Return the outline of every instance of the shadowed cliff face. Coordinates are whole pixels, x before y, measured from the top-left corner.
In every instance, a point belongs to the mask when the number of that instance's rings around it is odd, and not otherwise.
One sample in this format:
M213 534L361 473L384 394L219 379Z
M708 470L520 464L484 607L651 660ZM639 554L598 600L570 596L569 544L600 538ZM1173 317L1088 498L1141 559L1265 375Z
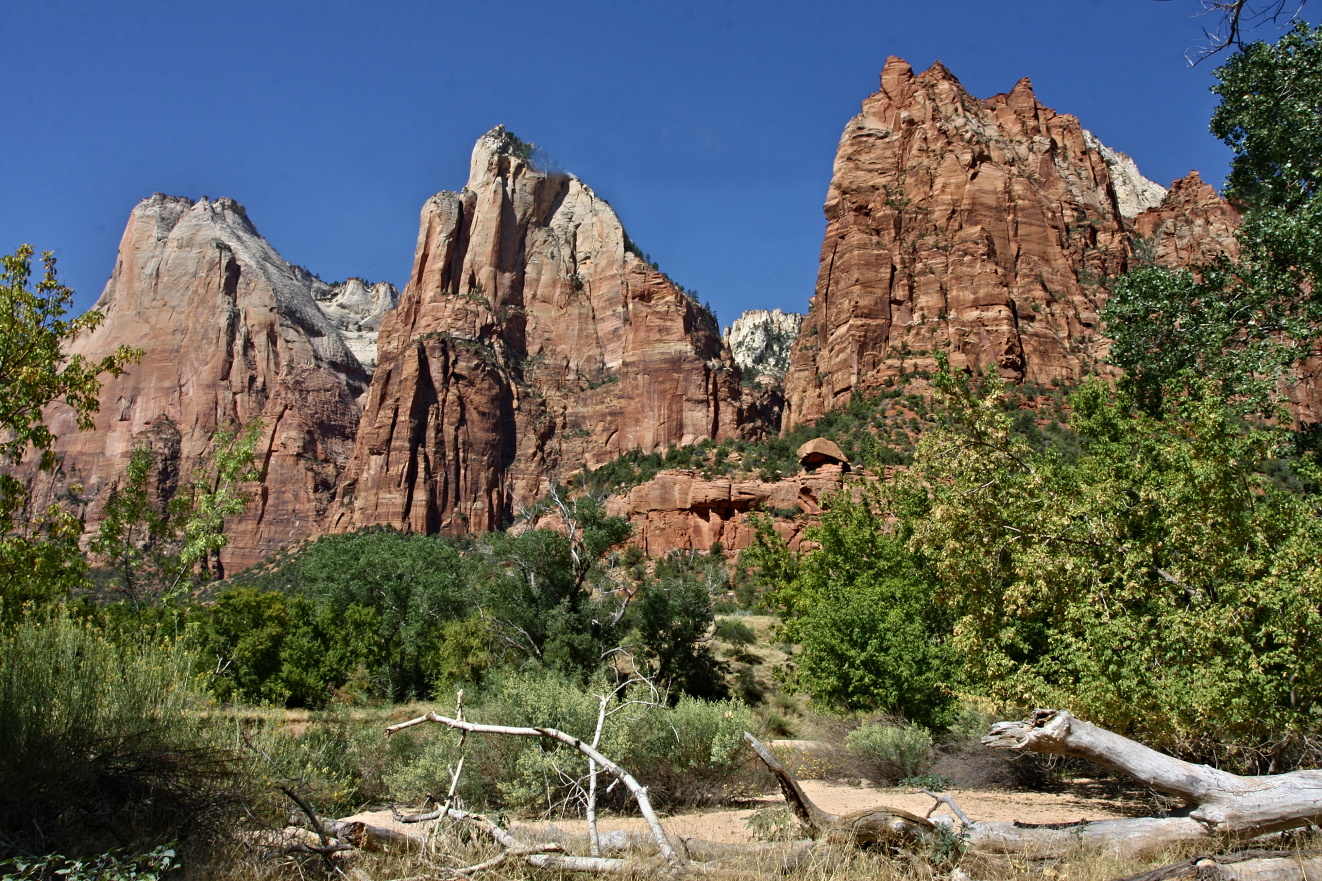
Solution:
M933 351L946 350L955 369L993 368L1010 381L1075 382L1088 373L1102 371L1108 342L1100 335L1097 313L1105 298L1104 279L1125 270L1132 259L1131 223L1121 212L1150 204L1160 189L1128 172L1115 182L1111 171L1125 159L1102 149L1074 118L1041 106L1025 79L1009 93L978 101L940 64L917 76L906 62L890 58L881 76L881 90L868 98L841 138L825 210L828 222L815 294L786 377L786 429L846 403L854 389L867 390L906 371L934 369ZM1228 230L1225 203L1188 201L1189 186L1177 186L1172 195L1201 218L1180 228L1189 235L1177 243L1158 235L1171 259L1183 262L1211 247L1188 239L1210 236L1224 244ZM1162 207L1148 210L1152 227L1161 226Z
M425 204L412 275L398 306L382 323L378 367L367 398L359 437L342 485L334 527L345 530L379 523L414 531L458 533L497 528L545 491L547 479L559 479L583 464L598 465L629 449L649 450L736 434L741 420L738 382L711 316L635 254L614 211L575 177L534 167L526 145L498 128L477 141L468 184L461 193L440 193Z
M67 407L52 406L49 417L63 460L62 485L82 484L88 528L95 528L110 488L121 479L134 444L149 443L157 454L159 492L167 496L179 480L186 480L209 453L210 438L218 425L244 424L261 417L264 427L256 453L263 474L247 513L229 523L230 543L221 556L228 572L247 566L277 549L315 533L349 453L368 376L316 300L335 301L337 289L286 263L255 230L241 206L227 199L199 202L157 194L135 207L124 234L112 276L96 306L106 317L100 329L75 341L70 351L98 358L123 343L143 350L143 358L122 376L104 382L94 431L77 432Z

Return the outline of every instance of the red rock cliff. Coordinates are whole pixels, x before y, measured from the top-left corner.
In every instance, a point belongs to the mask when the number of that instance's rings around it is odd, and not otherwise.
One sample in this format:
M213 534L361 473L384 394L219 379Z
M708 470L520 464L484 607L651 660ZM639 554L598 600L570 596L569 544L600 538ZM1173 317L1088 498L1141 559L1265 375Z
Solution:
M576 177L535 167L527 146L499 128L480 138L473 152L469 183L461 193L440 193L424 205L413 271L399 306L382 324L379 355L353 457L342 483L334 528L346 530L379 523L411 531L461 533L497 528L545 491L546 479L561 477L583 464L598 465L629 449L654 450L707 438L725 438L739 431L738 383L711 316L636 254L615 212Z
M96 358L123 344L144 350L141 362L103 385L94 431L77 432L67 407L53 407L49 417L63 460L63 484L82 484L88 527L95 528L110 488L120 479L134 444L149 443L158 455L157 486L166 495L205 458L216 426L264 420L256 457L263 474L247 513L227 524L231 542L221 555L227 571L235 571L317 531L354 437L368 375L344 342L336 325L317 307L316 298L334 300L334 288L285 262L255 230L241 206L227 199L199 202L157 194L137 205L128 221L112 276L96 306L106 321L93 333L77 339L70 350Z
M1099 334L1097 313L1105 293L1099 281L1125 269L1131 253L1128 223L1121 213L1108 158L1074 118L1041 106L1025 78L1009 93L978 101L940 63L916 76L907 63L892 57L882 73L880 89L843 131L825 209L828 222L815 294L786 377L786 429L846 403L853 390L870 388L906 370L932 370L934 350L946 350L955 368L992 366L1012 381L1074 381L1099 369L1107 344Z

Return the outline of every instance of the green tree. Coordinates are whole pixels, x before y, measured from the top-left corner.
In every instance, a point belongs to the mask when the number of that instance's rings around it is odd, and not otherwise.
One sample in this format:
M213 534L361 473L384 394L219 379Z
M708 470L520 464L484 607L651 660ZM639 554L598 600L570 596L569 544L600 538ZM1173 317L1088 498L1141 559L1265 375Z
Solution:
M42 256L44 271L40 280L32 283L32 246L22 245L15 254L0 258L0 465L15 466L34 458L39 471L52 471L57 463L52 447L56 439L45 422L45 407L59 400L71 407L79 430L92 428L103 373L117 376L140 354L122 345L112 354L96 361L67 353L68 344L78 334L94 330L103 319L95 310L73 319L64 319L73 301L73 291L59 282L54 257L48 252ZM83 581L85 567L76 551L82 523L55 504L35 506L24 483L11 473L0 473L0 598L11 609L25 601L56 597Z
M357 627L371 622L372 655L355 660L367 665L375 693L388 700L403 700L428 694L433 676L430 667L448 622L465 618L475 609L469 567L451 542L437 536L405 535L391 530L376 530L345 535L324 536L307 549L291 566L298 592L320 609L340 610L339 625L355 630L348 618L352 607L370 610L370 615L360 612Z
M631 527L625 518L608 516L599 500L587 495L569 502L557 488L553 488L549 504L561 521L561 530L543 528L493 534L486 539L479 601L493 633L510 658L588 677L602 665L608 653L619 645L620 625L624 607L609 600L610 589L598 583L606 553L628 537Z
M951 685L958 668L945 641L949 626L945 613L932 602L936 584L922 557L912 554L905 545L913 524L904 520L887 527L885 514L896 506L879 493L856 496L847 491L830 498L826 514L805 534L813 549L803 555L793 574L770 598L782 617L784 638L800 647L794 656L794 681L821 703L841 709L879 711L896 714L927 727L946 725L953 702Z
M1011 431L995 379L982 389L964 387L944 372L937 381L955 403L956 423L921 439L909 480L930 497L923 515L912 519L910 547L931 563L939 582L936 598L954 614L952 645L963 662L966 682L993 697L1018 706L1060 706L1161 748L1278 769L1296 759L1322 713L1322 663L1310 644L1322 621L1322 525L1318 498L1289 490L1262 472L1287 438L1277 429L1252 427L1206 388L1168 397L1158 417L1135 413L1130 402L1098 380L1087 383L1072 397L1071 427L1082 437L1082 450L1069 457L1053 447L1035 449Z
M643 657L651 661L657 683L664 688L701 698L725 698L728 692L724 681L725 667L714 654L711 637L714 620L712 605L712 591L726 589L727 575L719 560L676 553L658 561L650 577L641 585L632 610L633 623L638 632Z
M1163 411L1163 398L1170 390L1181 395L1214 379L1213 391L1245 412L1273 413L1280 381L1290 366L1312 353L1322 315L1322 181L1322 32L1301 22L1275 45L1258 42L1245 46L1217 70L1219 103L1210 127L1235 153L1225 195L1245 213L1237 235L1241 254L1237 261L1222 259L1187 269L1146 268L1120 278L1102 315L1113 342L1111 361L1124 369L1126 390L1150 416Z
M220 577L224 575L218 552L229 542L224 522L246 509L250 496L243 484L256 480L255 450L261 431L261 420L254 420L240 432L224 426L213 434L211 452L184 487L164 503L152 494L152 477L156 464L150 445L135 445L123 477L110 491L97 534L90 546L93 554L105 561L113 588L127 600L135 612L148 605L166 603L182 595L194 577Z

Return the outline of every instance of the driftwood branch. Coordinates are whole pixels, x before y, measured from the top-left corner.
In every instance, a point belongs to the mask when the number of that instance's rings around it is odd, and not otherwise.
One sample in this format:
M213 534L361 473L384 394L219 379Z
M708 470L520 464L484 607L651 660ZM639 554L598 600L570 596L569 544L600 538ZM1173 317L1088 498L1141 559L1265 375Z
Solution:
M506 857L518 854L527 865L537 868L559 871L577 871L597 873L623 873L637 871L637 862L627 860L608 858L578 857L555 852L549 844L529 846L490 818L451 807L442 809L446 817L475 826L485 832L505 849Z
M891 847L916 843L934 836L937 826L929 820L902 810L882 807L841 815L826 812L809 799L794 775L784 767L769 749L748 732L743 737L776 778L790 807L812 840L863 846L881 845Z
M999 722L982 741L987 746L1077 757L1124 774L1159 791L1182 799L1189 810L1187 817L1203 827L1205 838L1241 840L1322 822L1322 771L1306 770L1274 775L1242 776L1178 760L1075 717L1063 710L1038 710L1021 722Z
M1103 850L1127 856L1156 853L1179 846L1220 847L1322 822L1322 771L1298 771L1280 775L1242 776L1176 759L1058 710L1036 710L1027 720L997 723L981 741L990 747L1078 757L1127 775L1151 788L1184 800L1184 807L1174 815L1037 826L1015 822L973 822L951 803L963 827L960 832L970 852L1040 858L1058 857L1083 849ZM842 816L830 814L812 803L791 773L752 734L744 737L778 780L788 803L812 839L847 842L856 845L906 846L930 840L938 829L931 821L897 809L883 807ZM1270 873L1286 870L1284 862L1270 869L1222 861L1215 877L1248 881L1291 881L1305 877L1290 870L1278 878ZM1322 862L1319 858L1316 877L1322 877ZM1290 862L1294 857L1272 856Z
M627 771L581 739L552 728L485 725L445 717L430 711L423 716L387 727L387 736L403 729L428 722L434 722L469 733L476 733L545 738L555 740L573 748L611 774L628 788L635 799L661 854L671 866L681 866L686 862L671 845L650 802L646 789Z
M1221 855L1199 855L1177 863L1127 877L1119 881L1312 881L1322 875L1322 854L1316 851L1301 852L1290 854L1268 850L1249 850Z

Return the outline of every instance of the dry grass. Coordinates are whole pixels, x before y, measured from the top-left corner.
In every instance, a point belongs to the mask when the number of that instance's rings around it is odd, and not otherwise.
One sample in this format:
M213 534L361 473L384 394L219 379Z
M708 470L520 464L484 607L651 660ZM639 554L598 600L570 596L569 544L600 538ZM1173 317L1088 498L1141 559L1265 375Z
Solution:
M725 862L700 876L721 881L792 878L808 881L933 881L952 878L952 867L914 855L889 856L867 851L822 848L793 863L787 870L784 858L768 852ZM1187 858L1188 854L1177 853L1143 861L1119 859L1101 854L1083 854L1068 860L1054 861L966 858L958 867L971 879L998 881L1111 881ZM447 844L425 853L356 853L336 859L335 865L350 881L393 881L451 878L455 869L478 864L500 853L490 846ZM236 849L216 854L187 866L183 878L213 881L287 881L328 878L328 872L320 858L308 855L272 856ZM561 877L554 873L533 869L514 859L475 876L488 879L549 879ZM658 868L655 860L640 858L635 876L640 879L654 879Z

